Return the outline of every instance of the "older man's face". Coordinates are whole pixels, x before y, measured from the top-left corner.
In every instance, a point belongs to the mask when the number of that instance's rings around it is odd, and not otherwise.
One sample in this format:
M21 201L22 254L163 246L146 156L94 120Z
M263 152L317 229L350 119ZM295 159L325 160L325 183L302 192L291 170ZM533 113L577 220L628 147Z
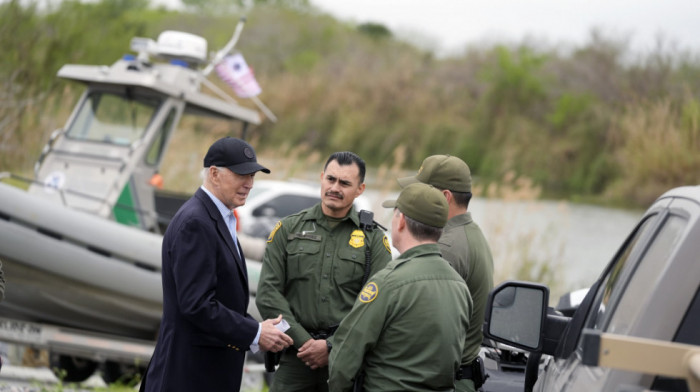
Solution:
M227 168L220 168L214 173L212 179L215 189L211 191L225 204L228 209L232 209L244 205L247 199L249 193L253 186L254 182L255 173L244 175L237 174Z

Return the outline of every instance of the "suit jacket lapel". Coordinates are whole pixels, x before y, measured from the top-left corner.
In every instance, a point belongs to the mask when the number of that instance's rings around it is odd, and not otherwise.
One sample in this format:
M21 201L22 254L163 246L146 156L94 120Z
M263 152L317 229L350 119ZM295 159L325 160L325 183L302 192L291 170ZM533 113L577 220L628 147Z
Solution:
M223 239L235 261L236 266L243 277L246 291L248 291L248 279L247 270L243 253L239 241L238 244L238 249L241 249L240 256L235 246L227 225L216 206L206 193L200 189L198 189L195 196L202 201L210 216L216 223L217 230L220 237Z

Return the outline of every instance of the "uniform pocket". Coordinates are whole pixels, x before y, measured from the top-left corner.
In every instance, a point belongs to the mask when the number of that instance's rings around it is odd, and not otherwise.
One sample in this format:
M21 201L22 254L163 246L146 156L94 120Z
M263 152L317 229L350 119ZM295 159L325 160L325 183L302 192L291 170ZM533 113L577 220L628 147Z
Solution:
M314 267L321 261L319 260L320 254L321 242L310 239L295 239L289 243L287 253L288 253L287 268L288 279L293 280L304 280L308 279L314 271Z
M334 265L334 277L336 284L358 292L361 288L365 262L364 247L360 248L342 248L338 250L338 257Z

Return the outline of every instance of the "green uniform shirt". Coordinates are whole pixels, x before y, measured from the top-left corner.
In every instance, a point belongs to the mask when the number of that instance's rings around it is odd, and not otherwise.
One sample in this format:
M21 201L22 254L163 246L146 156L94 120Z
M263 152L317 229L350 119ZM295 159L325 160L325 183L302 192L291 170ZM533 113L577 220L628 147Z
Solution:
M469 364L478 356L483 337L482 328L486 304L489 292L493 289L493 261L490 248L479 226L472 219L470 212L452 217L447 223L438 244L441 254L466 282L470 292L474 307L470 321L470 327L467 334L463 364Z
M400 258L389 263L386 268L374 275L363 289L352 310L341 323L335 335L334 346L330 356L329 385L331 391L352 391L353 380L362 367L365 373L364 386L366 392L381 391L433 391L454 390L455 374L460 365L466 333L472 306L468 289L463 279L441 258L436 243L417 246L403 253Z
M307 331L325 330L340 323L341 319L349 312L361 288L365 270L365 250L368 243L371 250L371 275L385 267L392 258L387 238L379 228L365 233L360 229L358 213L353 206L347 217L331 227L330 222L320 209L322 205L318 204L310 208L282 219L270 234L264 256L256 299L256 304L263 318L276 318L280 313L291 327L286 333L295 341L295 346L299 347L311 337Z

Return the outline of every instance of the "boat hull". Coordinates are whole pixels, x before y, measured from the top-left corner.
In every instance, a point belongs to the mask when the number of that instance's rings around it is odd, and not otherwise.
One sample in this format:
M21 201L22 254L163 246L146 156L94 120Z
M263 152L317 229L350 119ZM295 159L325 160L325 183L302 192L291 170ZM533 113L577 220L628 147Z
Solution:
M162 236L49 202L6 184L0 183L0 254L6 279L6 298L0 305L0 316L36 322L49 323L98 332L143 339L155 339L162 313L161 252ZM248 261L251 277L259 276L260 262ZM252 299L249 313L259 317ZM258 286L254 281L251 288Z

